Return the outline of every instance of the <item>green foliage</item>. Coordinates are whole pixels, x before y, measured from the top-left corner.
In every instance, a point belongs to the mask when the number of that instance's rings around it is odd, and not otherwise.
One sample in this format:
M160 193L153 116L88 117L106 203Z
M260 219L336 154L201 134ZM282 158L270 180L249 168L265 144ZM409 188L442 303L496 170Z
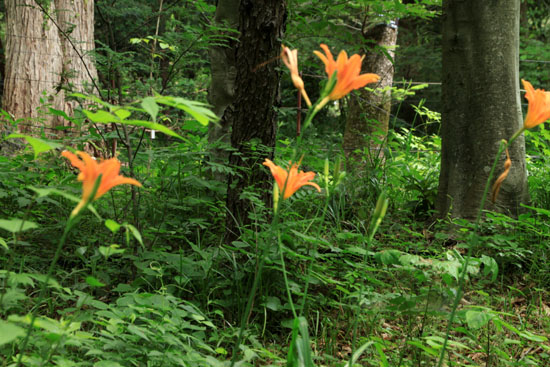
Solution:
M322 112L303 137L303 170L318 172L315 180L323 189L321 195L312 189L302 189L280 204L279 233L267 224L272 220L259 192L249 189L241 197L252 204L252 225L241 229L239 240L227 244L223 239L227 215L225 205L227 183L218 176L247 175L247 171L211 160L212 149L233 149L208 143L207 126L217 120L204 103L208 79L208 47L234 40L237 32L210 23L215 9L213 1L186 1L167 4L160 14L157 2L125 1L97 2L97 55L103 99L75 93L84 107L71 117L44 107L44 111L73 121L81 130L55 140L44 134L4 134L0 144L12 143L19 149L0 158L0 366L15 366L20 355L24 366L229 366L241 331L236 366L434 366L445 342L445 330L464 270L466 283L449 336L446 359L452 366L542 366L550 364L548 297L550 278L548 250L550 197L548 193L548 131L542 124L536 132L527 132L529 183L533 202L518 219L490 212L478 230L467 221L432 221L438 181L440 144L436 86L430 85L427 94L420 95L423 85L408 84L391 92L412 119L396 119L385 143L385 159L362 171L347 170L340 147L347 101L343 100ZM358 51L363 41L360 32L367 14L366 27L398 17L414 31L405 32L395 66L399 78L427 81L439 74L437 25L439 1L362 1L352 4L316 0L290 2L286 44L299 48L307 87L314 91L319 65L309 52L330 39L332 50ZM59 156L60 147L94 148L99 155L120 157L123 175L131 175L143 184L143 189L116 188L94 203L73 228L51 279L46 282L44 303L37 300L57 243L81 190L76 173ZM295 90L283 87L276 160L283 162L294 156ZM522 59L546 59L544 14L537 5L529 14L532 36L522 42ZM522 76L544 83L547 77L541 64L522 63ZM35 309L38 314L24 354L20 352ZM400 100L429 95L427 100L405 106ZM11 130L21 123L3 114ZM381 192L388 196L387 206L376 204ZM249 310L247 302L255 281L257 285ZM360 153L366 161L372 161L369 151ZM282 87L291 85L286 75ZM245 328L238 328L244 314Z

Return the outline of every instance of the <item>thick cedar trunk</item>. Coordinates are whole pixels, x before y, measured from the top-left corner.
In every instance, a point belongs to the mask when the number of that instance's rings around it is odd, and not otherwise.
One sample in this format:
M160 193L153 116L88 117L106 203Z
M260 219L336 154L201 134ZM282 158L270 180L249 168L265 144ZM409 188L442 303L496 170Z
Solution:
M232 127L231 138L231 146L236 150L229 155L229 165L239 168L239 174L228 178L227 206L228 212L226 227L226 239L230 241L239 235L239 225L250 223L247 215L252 208L251 200L241 196L245 190L251 187L261 192L261 198L266 204L270 203L272 179L262 163L265 158L272 158L276 132L276 115L274 107L277 98L280 75L278 70L279 64L277 58L281 51L281 39L285 20L286 4L280 0L241 0L239 8L240 17L239 22L240 37L235 49L236 75L233 102L226 107L221 123Z
M62 109L64 95L63 91L56 91L60 78L63 66L63 58L59 34L54 24L44 16L33 0L6 0L6 64L2 107L16 119L25 119L19 126L20 131L27 132L38 131L43 124L36 119L42 117L46 126L56 126L62 124L61 119L53 116L47 116L38 110L41 97L54 108ZM52 2L49 9L53 14L56 5Z
M370 92L364 89L360 89L357 94L351 96L343 143L343 147L348 159L348 170L357 168L361 169L365 167L354 167L356 162L362 166L366 163L375 164L381 157L381 144L386 138L389 123L391 103L391 91L379 92L383 88L392 86L394 70L393 60L394 50L397 38L397 24L378 24L371 30L363 34L367 44L365 48L365 56L362 69L362 73L376 73L381 77L376 91ZM387 49L387 54L375 49L376 45ZM359 162L363 158L367 158L369 162ZM362 150L366 148L368 153L366 157Z
M52 107L71 115L74 107L73 102L65 102L64 90L68 87L76 91L86 92L84 85L91 84L92 78L97 78L97 73L89 53L94 47L94 19L93 14L94 0L56 0L49 3L47 8L41 9L34 0L6 0L7 21L6 26L6 61L3 100L3 108L16 118L29 120L20 125L20 130L26 132L38 131L40 124L50 128L68 123L59 117L44 114L38 111L41 98ZM84 61L78 56L75 46ZM51 134L55 130L46 130ZM42 123L36 120L41 117Z
M474 218L478 212L484 188L501 139L509 139L522 125L519 89L518 58L520 0L485 1L471 0L445 0L443 4L443 61L442 90L443 104L441 133L442 141L441 169L437 205L440 216L449 214L454 217ZM518 212L521 203L527 200L527 188L524 139L520 137L515 141L510 150L512 168L502 187L496 206L489 203L484 208L497 209L513 214ZM504 153L498 165L496 176L503 170Z

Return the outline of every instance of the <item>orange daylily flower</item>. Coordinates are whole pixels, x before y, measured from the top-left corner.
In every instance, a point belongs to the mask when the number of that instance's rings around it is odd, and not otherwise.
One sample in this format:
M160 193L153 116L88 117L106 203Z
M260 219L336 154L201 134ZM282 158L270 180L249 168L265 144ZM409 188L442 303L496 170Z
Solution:
M291 72L291 78L294 85L300 92L304 98L308 106L311 107L311 103L309 98L305 90L304 82L300 76L298 70L298 66L297 49L291 51L288 47L282 46L282 50L281 57L284 63Z
M290 162L291 166L289 171L275 164L267 158L263 164L269 168L279 188L282 193L283 199L287 199L295 193L300 187L307 185L315 187L319 192L321 191L320 187L316 183L310 182L315 176L315 172L305 172L297 170L300 164Z
M82 199L70 216L75 216L82 208L86 203L96 200L102 196L115 186L123 184L129 184L141 187L141 183L134 179L125 177L119 174L121 163L116 157L98 162L85 152L77 151L76 155L68 151L63 151L62 156L68 159L74 167L78 168L80 172L77 179L83 183L82 194ZM93 198L91 198L96 181L101 174L101 181Z
M522 79L522 83L526 91L525 97L528 101L528 110L524 122L524 129L530 129L544 122L550 118L550 92L546 92L542 89L534 89L530 82Z
M376 74L369 73L360 75L362 61L364 57L355 54L348 58L346 51L341 51L336 61L334 59L327 45L321 43L320 47L324 50L325 55L318 51L313 52L322 60L325 65L325 70L329 78L337 71L337 82L329 96L321 104L325 104L330 100L336 100L343 97L353 90L361 88L370 83L376 82L381 78Z

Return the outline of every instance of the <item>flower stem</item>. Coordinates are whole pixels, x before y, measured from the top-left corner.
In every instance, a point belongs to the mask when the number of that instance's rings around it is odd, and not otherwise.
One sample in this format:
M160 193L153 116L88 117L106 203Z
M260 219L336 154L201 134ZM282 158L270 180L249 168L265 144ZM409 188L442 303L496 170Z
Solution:
M478 246L478 233L485 204L493 176L500 157L506 148L525 130L523 128L517 131L507 143L504 139L500 144L499 148L488 177L486 183L482 197L480 207L476 219L471 239L468 243L468 250L466 258L458 280L458 289L452 305L451 313L448 322L446 332L442 348L437 365L437 367L441 367L442 365L448 343L450 332L455 318L458 305L462 296L467 270L471 259L473 248Z
M280 258L282 269L283 276L288 299L294 319L298 318L297 317L297 316L294 304L292 300L292 297L289 285L284 258L282 243L279 229L277 229L277 239Z
M249 315L251 311L255 296L256 291L262 274L268 247L264 242L264 247L260 256L258 264L257 269L252 286L245 309L241 319L240 327L238 336L233 347L233 351L230 366L231 367L235 365L238 353L238 350L243 338L244 330L246 326ZM275 211L273 219L271 226L271 232L278 226L278 213L279 212Z
M29 326L27 330L26 336L22 342L17 362L17 367L21 366L22 359L28 343L37 315L38 310L43 300L46 293L47 284L52 277L53 272L61 253L61 251L66 241L68 235L75 222L75 217L71 216L68 220L63 233L58 243L57 249L51 262L45 279L42 284L38 299L35 307L31 314L31 318Z

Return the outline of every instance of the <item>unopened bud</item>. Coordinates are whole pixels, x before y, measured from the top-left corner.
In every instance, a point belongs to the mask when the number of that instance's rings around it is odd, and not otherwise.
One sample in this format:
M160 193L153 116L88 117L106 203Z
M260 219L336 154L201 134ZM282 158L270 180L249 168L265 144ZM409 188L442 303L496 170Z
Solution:
M279 197L279 189L278 184L274 184L273 191L273 205L274 213L277 213L278 209Z
M324 173L325 186L328 192L329 182L329 162L328 158L325 158L324 168L323 175Z

